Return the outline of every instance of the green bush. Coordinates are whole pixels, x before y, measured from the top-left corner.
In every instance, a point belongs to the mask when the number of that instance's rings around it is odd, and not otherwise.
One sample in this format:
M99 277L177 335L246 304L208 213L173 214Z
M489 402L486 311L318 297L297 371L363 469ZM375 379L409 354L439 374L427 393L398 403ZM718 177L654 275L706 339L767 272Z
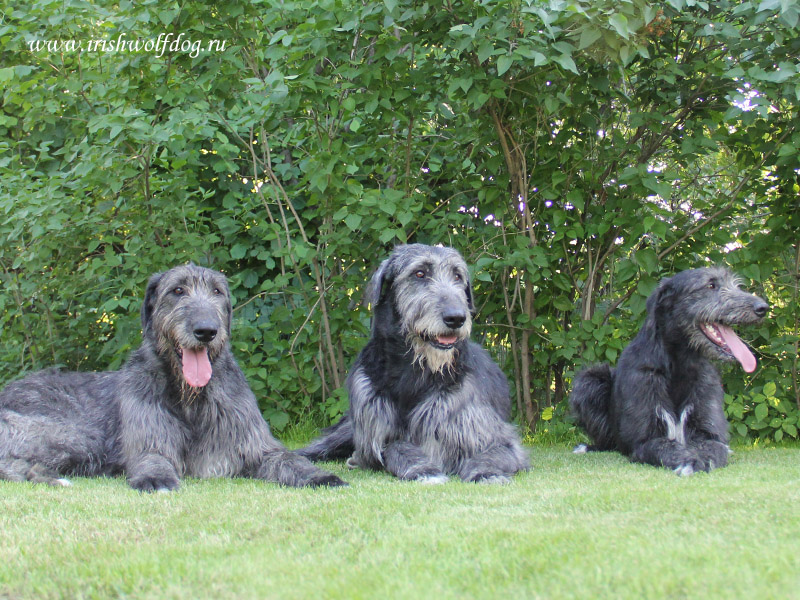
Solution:
M100 3L53 0L5 7L0 20L2 101L0 111L0 381L51 364L78 369L116 368L139 339L138 306L149 274L189 260L228 273L235 302L235 352L275 429L303 420L327 423L347 406L342 387L346 371L369 332L369 315L361 297L371 272L396 243L453 244L475 265L472 275L479 310L475 332L511 379L516 416L526 427L570 433L565 403L574 370L594 361L615 361L642 321L645 299L663 275L709 263L729 264L771 302L771 319L746 334L760 355L760 368L752 378L726 369L727 409L737 435L796 438L799 400L797 355L800 269L797 154L798 10L792 3L764 2L505 2L459 3L372 2L227 2L224 12L198 2ZM204 45L195 51L77 51L75 43L157 40L161 34Z

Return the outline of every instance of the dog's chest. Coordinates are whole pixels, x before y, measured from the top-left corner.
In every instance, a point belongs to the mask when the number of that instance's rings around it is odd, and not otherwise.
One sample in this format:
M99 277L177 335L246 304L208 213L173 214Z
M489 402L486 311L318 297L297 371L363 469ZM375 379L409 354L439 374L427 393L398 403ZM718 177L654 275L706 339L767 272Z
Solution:
M242 472L243 462L241 455L233 445L230 436L223 434L234 430L226 423L222 423L223 416L219 414L210 415L207 411L197 411L189 421L189 435L186 443L184 460L186 475L201 478L234 476Z
M675 412L679 413L687 404L696 403L716 403L721 402L723 395L721 380L717 370L708 360L700 359L688 364L682 364L679 369L674 369L673 375L669 380L669 395Z
M428 453L439 458L450 457L469 457L483 450L487 444L486 432L489 428L481 408L467 401L458 393L432 395L424 399L409 415L409 432L411 440L422 447Z
M234 476L240 473L242 469L241 459L233 455L230 448L213 439L204 438L191 442L185 459L186 475L203 478L218 477L227 477Z

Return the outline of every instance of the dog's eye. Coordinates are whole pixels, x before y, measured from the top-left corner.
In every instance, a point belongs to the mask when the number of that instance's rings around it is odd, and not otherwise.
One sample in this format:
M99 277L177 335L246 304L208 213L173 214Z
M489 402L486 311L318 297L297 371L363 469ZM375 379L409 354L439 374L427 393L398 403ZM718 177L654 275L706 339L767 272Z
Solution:
M414 274L416 278L421 279L425 278L426 276L426 274L424 270L417 270Z
M221 295L222 293L220 289L216 287L213 289L213 293L216 295Z
M715 281L711 280L707 285L707 288L712 290L716 289L717 285Z
M179 287L174 288L172 292L173 294L178 296L183 295L185 291L183 287L177 286Z
M455 281L459 282L462 281L462 277L459 273L455 273L454 276Z

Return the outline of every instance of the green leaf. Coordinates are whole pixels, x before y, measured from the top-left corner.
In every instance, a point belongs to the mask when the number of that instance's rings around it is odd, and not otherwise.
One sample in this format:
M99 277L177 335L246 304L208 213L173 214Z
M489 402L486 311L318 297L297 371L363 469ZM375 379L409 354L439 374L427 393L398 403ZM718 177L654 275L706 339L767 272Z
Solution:
M357 231L362 221L362 216L355 214L349 214L344 220L344 221L348 228L352 231Z
M180 8L176 8L172 10L164 10L159 12L158 15L159 19L163 25L169 25L177 17L180 12Z
M243 244L239 243L231 247L230 254L231 258L238 260L243 258L247 253L248 247Z
M478 48L477 55L479 63L480 65L487 60L491 55L494 50L494 46L487 40L483 40Z
M655 252L652 248L644 248L635 253L635 259L637 263L646 273L653 274L657 272L658 266L658 258Z
M576 65L572 57L566 54L563 54L556 57L555 60L557 63L565 69L574 73L577 74L579 73Z
M620 36L627 40L631 33L629 29L627 17L621 13L616 13L609 19L609 23L617 32Z
M513 63L513 58L509 55L503 55L498 57L497 62L497 72L498 76L502 76L510 68Z
M352 112L355 108L356 104L355 100L353 96L347 96L342 102L341 106L345 111Z
M593 28L586 26L581 33L581 34L578 46L579 49L584 49L590 46L595 42L602 37L602 32L598 29Z

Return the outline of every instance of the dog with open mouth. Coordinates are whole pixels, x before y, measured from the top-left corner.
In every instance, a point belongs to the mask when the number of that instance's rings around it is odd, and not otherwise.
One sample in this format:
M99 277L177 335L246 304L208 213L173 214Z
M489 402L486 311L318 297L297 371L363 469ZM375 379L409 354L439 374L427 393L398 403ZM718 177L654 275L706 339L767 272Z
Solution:
M351 407L342 419L299 453L314 460L348 458L348 466L388 471L400 479L442 484L451 473L469 482L506 483L517 472L528 468L528 459L514 427L509 423L510 401L507 379L483 348L470 340L474 307L467 263L455 249L413 244L398 246L373 275L367 294L373 309L372 335L354 363L346 382Z
M623 351L615 369L606 364L591 366L575 376L570 401L572 412L591 440L591 445L578 445L576 452L612 450L628 455L633 461L670 468L682 476L726 466L729 452L728 424L723 411L723 389L719 373L711 361L738 362L747 374L755 371L758 363L752 352L733 330L735 326L759 323L770 308L764 300L740 289L740 280L726 268L712 267L684 271L663 280L647 300L647 317L637 336Z
M230 334L232 311L226 277L220 272L190 264L153 275L148 282L141 314L143 341L118 372L79 373L50 370L35 373L8 385L0 394L0 479L70 485L65 477L126 474L130 485L139 491L167 491L177 489L183 476L204 477L241 476L261 479L290 486L346 486L340 478L316 467L310 461L287 450L273 437L254 396L230 349Z

